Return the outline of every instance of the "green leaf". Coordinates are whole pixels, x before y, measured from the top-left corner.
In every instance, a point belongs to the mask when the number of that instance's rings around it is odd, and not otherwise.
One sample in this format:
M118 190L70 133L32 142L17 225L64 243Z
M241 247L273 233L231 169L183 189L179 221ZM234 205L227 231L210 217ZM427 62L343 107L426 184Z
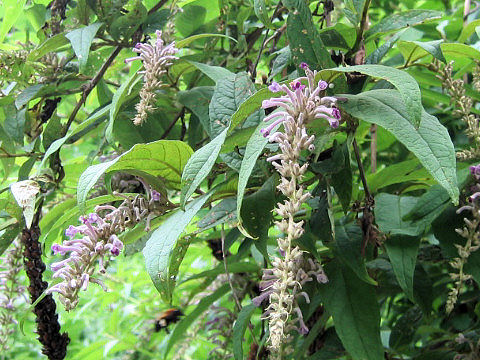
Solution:
M277 175L272 175L262 186L259 190L245 198L241 210L241 218L243 219L243 223L238 228L247 232L243 234L249 237L260 240L265 242L268 237L268 231L273 217L272 210L276 203L275 192L276 186L278 179Z
M175 327L173 331L168 340L164 356L164 359L167 359L169 353L174 345L186 335L188 329L202 313L203 313L217 300L229 292L230 288L228 284L224 284L214 292L212 294L202 298L194 310L182 319Z
M233 198L226 198L216 205L199 221L197 225L200 229L205 230L236 219L236 199L232 197Z
M362 281L358 281L358 277L347 267L341 265L338 261L334 260L324 267L329 279L328 283L321 286L316 289L319 293L327 311L331 314L335 325L335 329L345 348L354 360L384 360L384 353L382 343L380 337L380 320L379 307L376 296L374 287Z
M237 360L243 360L243 351L244 335L250 321L251 317L257 308L254 304L250 304L243 307L239 313L233 327L233 335L232 337L234 358Z
M172 252L176 244L178 239L186 227L212 194L212 191L195 199L186 206L185 210L179 209L166 220L162 224L159 228L154 231L147 242L143 250L143 254L145 258L146 268L156 288L166 302L171 302L172 290L170 289L169 268Z
M12 139L21 145L23 145L24 139L24 130L26 118L26 108L17 111L14 105L4 106L5 117L4 126L5 130Z
M243 72L236 75L232 78L228 78L217 81L209 107L210 125L210 132L212 137L215 137L228 127L232 116L243 102L253 94L255 89L247 73ZM257 125L263 117L263 111L259 111L249 116L244 123L245 127Z
M392 329L389 340L389 346L394 349L399 350L404 348L408 348L413 339L414 336L418 329L423 317L423 315L419 307L415 306L415 307L408 309L396 322Z
M191 110L199 119L204 129L210 137L211 133L211 130L209 112L209 107L213 94L214 88L210 86L200 86L189 90L181 91L177 94L178 100L181 103Z
M367 174L367 182L371 192L376 193L381 189L394 184L406 183L411 181L428 184L432 182L432 179L428 172L423 168L418 159L414 158L415 159L404 161L394 164L388 166L373 174Z
M394 90L373 90L356 95L344 95L349 100L340 106L351 115L368 122L381 126L390 132L411 151L415 154L425 168L430 172L437 182L446 189L454 203L458 203L459 192L456 179L456 162L454 148L447 130L434 116L428 114L423 110L421 114L422 120L417 130L408 120L409 116L405 105Z
M413 285L415 268L420 241L420 237L413 237L402 235L393 235L384 243L395 275L400 286L410 300L414 301Z
M348 266L351 268L360 279L370 284L374 285L378 284L367 273L364 260L361 255L363 240L363 233L360 227L355 225L344 226L336 224L335 229L335 243L337 256Z
M0 145L4 151L0 151L1 154L5 151L10 154L15 154L16 150L14 142L12 140L0 124ZM0 159L2 164L4 172L4 176L3 181L7 179L15 164L15 157L3 157Z
M383 58L393 46L400 38L402 34L402 32L400 32L395 34L390 38L382 45L370 54L365 60L365 64L376 64L380 63Z
M122 171L141 176L149 175L158 178L168 186L175 189L180 188L181 174L185 165L193 152L191 148L185 143L181 141L171 140L159 140L154 142L146 144L137 144L120 156L110 161L88 167L79 178L77 190L77 199L80 207L82 210L90 190L104 173L110 173L116 171Z
M63 33L59 33L49 38L32 51L30 53L27 58L27 59L31 61L35 61L47 54L61 48L69 43L69 41Z
M87 63L89 53L91 44L94 39L97 32L104 23L98 22L88 26L76 29L69 32L65 36L70 42L79 62L80 72L84 69Z
M357 66L339 67L328 70L350 73L351 72L357 72L374 77L383 79L389 82L397 88L406 106L407 111L409 115L408 118L413 125L417 128L419 127L422 116L423 108L421 101L421 94L419 86L415 79L408 73L395 68L382 65L355 65Z
M20 224L14 219L10 219L10 221L6 221L2 226L0 230L0 257L10 245L16 238L22 230L22 224Z
M97 121L102 118L107 116L110 110L110 105L108 105L91 114L87 119L78 125L70 131L63 137L52 142L45 153L40 166L40 169L44 168L47 160L50 156L61 148L65 143L71 139L76 135L84 131L91 126Z
M239 174L239 179L237 193L237 201L236 205L238 222L242 223L241 210L244 196L244 192L251 174L258 158L261 154L265 146L268 142L268 139L259 132L264 127L269 125L263 122L258 125L247 143Z
M195 152L188 161L183 171L181 179L182 188L181 195L181 206L183 207L193 193L202 182L209 174L219 154L226 137L228 128L227 128L215 138L212 141Z
M110 106L110 113L109 122L107 127L105 131L105 137L109 143L113 143L113 133L114 123L116 119L121 107L128 97L135 83L141 79L141 75L135 72L127 81L123 82L119 88L116 91L113 97L112 102Z
M255 14L260 21L268 28L272 28L272 25L268 11L265 1L266 0L254 0L254 10Z
M2 12L3 16L2 20L2 24L0 28L0 43L3 42L7 34L15 23L19 17L23 12L23 8L27 0L2 0Z
M329 52L324 45L314 24L310 10L306 3L302 0L284 0L283 3L288 9L289 13L287 21L287 35L291 52L293 56L293 59L297 66L302 62L306 62L312 69L324 69L336 66L332 60Z
M416 203L418 198L409 196L399 196L385 193L381 193L375 196L375 215L376 221L381 231L385 233L389 233L393 235L404 235L415 236L421 234L422 230L418 225L402 219L412 210Z
M480 51L473 47L468 45L457 43L441 43L441 49L448 61L452 58L467 58L477 60L480 58Z
M226 35L220 34L209 34L203 33L205 34L199 34L188 37L176 42L176 47L179 49L183 48L190 44L192 42L198 39L208 38L213 37L219 37L228 39L234 41L232 42L236 42L238 41L234 38Z
M25 105L31 100L35 98L40 91L44 86L43 84L34 84L36 85L29 86L18 95L15 101L15 106L19 109Z
M196 62L194 61L187 61L211 79L216 82L223 79L230 78L232 78L236 75L227 69L219 66L214 66Z
M420 59L430 54L437 59L445 63L446 61L441 49L440 45L445 41L442 40L437 40L433 41L426 42L412 41L398 41L397 46L400 51L408 64L411 64Z
M478 28L480 28L480 19L478 19L472 21L464 26L463 27L460 35L457 40L457 42L462 43L466 42L475 31Z
M415 9L414 10L410 10L400 13L393 14L384 18L365 33L366 43L373 38L382 34L398 30L406 27L418 25L423 23L429 21L441 18L442 12L433 10Z

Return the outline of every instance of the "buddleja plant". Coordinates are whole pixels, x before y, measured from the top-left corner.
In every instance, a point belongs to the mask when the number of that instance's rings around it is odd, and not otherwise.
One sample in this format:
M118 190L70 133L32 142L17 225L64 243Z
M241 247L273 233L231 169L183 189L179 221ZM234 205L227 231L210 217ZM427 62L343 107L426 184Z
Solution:
M418 359L477 359L480 346L478 282L480 278L479 223L480 10L468 1L404 1L399 4L361 0L142 1L138 0L14 1L2 2L0 36L0 150L1 170L0 207L0 342L4 359L102 359Z

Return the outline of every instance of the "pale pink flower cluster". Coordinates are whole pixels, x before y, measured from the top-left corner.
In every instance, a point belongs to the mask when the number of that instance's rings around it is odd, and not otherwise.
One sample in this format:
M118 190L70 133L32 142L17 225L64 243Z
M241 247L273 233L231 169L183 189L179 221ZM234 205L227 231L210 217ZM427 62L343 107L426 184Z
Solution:
M70 238L61 244L52 245L53 254L68 255L65 259L52 264L51 268L54 273L51 277L61 279L62 281L48 289L47 293L57 292L60 296L60 300L68 311L76 307L78 303L80 290L85 291L90 283L98 284L106 291L106 287L101 280L94 276L96 272L96 264L98 263L100 273L105 273L105 263L109 258L119 256L124 246L118 235L127 229L143 221L146 222L145 231L149 231L152 218L162 214L164 210L164 204L159 193L149 188L149 201L140 194L133 198L117 193L115 194L126 198L118 208L110 205L97 206L94 212L85 217L79 217L83 225L77 226L71 225L64 233ZM108 212L105 216L99 216L102 212Z
M165 46L164 42L161 37L163 32L156 30L157 39L154 44L137 43L133 51L140 55L124 60L127 63L137 60L142 60L145 70L140 72L144 74L144 84L140 92L140 101L136 106L137 113L133 121L135 125L140 125L146 121L148 114L155 110L156 90L160 89L163 85L161 78L166 72L168 67L172 65L173 60L177 59L175 55L178 51L173 42Z
M280 153L267 158L281 175L281 183L277 187L287 199L282 203L278 203L275 212L283 218L275 224L286 236L277 238L280 255L272 260L273 268L264 270L263 279L260 285L263 293L252 301L258 305L268 298L269 304L264 315L268 317L270 333L269 341L271 352L280 358L290 350L285 346L289 339L289 332L294 329L303 334L309 333L297 302L299 295L309 302L308 295L301 289L305 283L314 279L321 283L328 281L321 265L316 261L304 258L302 250L291 243L304 234L303 221L295 221L295 216L311 195L301 183L309 163L299 164L302 151L314 151L314 135L308 135L306 125L317 119L326 120L333 129L340 125L341 115L336 105L337 99L324 94L329 85L324 81L314 81L317 74L305 64L301 64L307 75L292 82L290 86L274 83L268 87L272 92L283 92L285 95L265 100L262 105L264 109L279 108L264 119L268 122L275 120L260 132L271 141L279 144ZM284 129L272 133L273 129L282 124ZM297 315L294 321L289 321L292 313Z

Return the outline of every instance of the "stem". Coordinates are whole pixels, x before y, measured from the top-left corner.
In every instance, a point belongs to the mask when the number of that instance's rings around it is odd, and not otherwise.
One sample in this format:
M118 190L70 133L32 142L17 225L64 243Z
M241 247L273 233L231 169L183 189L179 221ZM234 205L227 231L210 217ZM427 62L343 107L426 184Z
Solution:
M365 4L363 9L362 16L359 27L357 31L356 41L352 49L348 52L346 56L350 56L358 51L362 42L363 42L363 35L368 25L367 23L368 13L369 8L371 3L371 0L366 0Z
M377 162L377 125L373 123L370 129L371 137L371 165L371 172L374 173L376 172Z
M165 139L171 131L178 120L179 119L183 117L185 113L185 107L183 107L181 111L177 114L173 120L165 131L160 138L161 139Z
M4 154L0 154L0 158L8 158L27 157L40 157L44 155L44 153L34 153L36 152L28 153L23 153L13 154L9 153L4 149L0 147L0 151L4 152Z
M364 188L365 194L366 199L371 199L372 197L370 192L368 186L365 175L365 172L361 160L358 146L355 137L353 140L353 145L355 156L359 170L360 175L362 183Z

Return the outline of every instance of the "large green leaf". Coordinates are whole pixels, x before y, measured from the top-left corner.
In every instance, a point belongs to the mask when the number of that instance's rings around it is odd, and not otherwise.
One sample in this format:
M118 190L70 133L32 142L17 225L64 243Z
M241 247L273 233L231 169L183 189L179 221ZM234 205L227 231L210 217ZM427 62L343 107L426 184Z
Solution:
M327 311L331 314L335 325L335 329L345 348L354 360L384 360L384 353L382 343L380 337L380 320L379 307L376 296L374 287L362 281L359 281L357 276L345 265L334 260L324 267L330 282L317 288Z
M194 153L188 161L183 171L181 179L182 186L181 199L182 208L193 193L201 183L209 174L219 154L226 137L228 128L227 128L222 132L209 143Z
M79 28L71 31L64 36L71 42L74 51L79 63L80 70L83 70L87 62L91 44L97 32L103 23L98 22L85 27Z
M367 41L374 37L378 36L382 34L398 30L409 26L413 26L424 23L424 22L439 19L442 15L441 11L418 9L413 9L415 10L410 10L400 13L393 14L384 18L379 22L368 30L365 35Z
M174 345L186 335L188 329L202 313L204 313L215 301L219 299L227 293L230 289L229 284L224 284L213 293L201 299L196 308L181 320L175 327L172 333L169 338L164 355L164 359L167 359L169 353Z
M243 72L236 75L232 78L227 78L217 81L209 107L210 127L211 136L215 137L220 134L223 130L229 126L231 117L237 110L242 103L253 94L255 89L247 73ZM263 118L263 111L258 111L247 118L244 125L247 127L256 125Z
M461 34L457 40L459 43L463 43L467 41L470 36L474 33L476 29L480 27L480 18L476 20L472 21L462 28Z
M405 105L400 98L398 92L393 90L373 90L356 95L344 95L349 100L340 106L346 111L353 116L368 122L377 124L390 132L411 151L415 154L425 168L430 172L437 182L446 189L454 203L458 203L459 191L457 185L455 151L447 130L435 117L422 110L421 114L422 120L417 130L408 120L409 116Z
M418 198L410 196L399 196L385 193L381 193L375 196L375 215L376 221L381 231L385 233L415 236L421 234L423 228L414 223L403 219L414 207Z
M253 169L259 156L260 156L265 146L268 142L268 139L261 134L259 130L268 125L269 124L261 122L257 127L248 141L245 150L244 157L243 157L239 174L239 179L237 193L237 201L236 205L237 213L237 217L240 223L242 222L241 211L244 196L244 192Z
M120 156L110 161L103 163L91 166L85 170L79 178L77 192L77 197L80 208L82 208L90 190L97 182L103 174L115 171L122 171L142 176L147 175L159 178L165 185L176 189L180 189L181 177L182 171L193 152L191 148L185 143L181 141L171 140L159 140L154 142L146 144L138 144Z
M211 133L211 130L209 112L209 106L213 93L214 88L210 86L201 86L188 90L179 92L177 96L178 96L178 101L180 102L188 108L197 116L201 123L204 129L210 137Z
M352 72L357 72L386 80L397 88L406 106L409 116L407 117L414 126L418 128L422 117L423 107L421 101L421 94L419 86L415 79L408 73L395 68L382 65L358 65L354 66L333 68L328 70L351 73Z
M415 268L420 240L418 237L413 237L402 235L393 235L385 241L385 246L398 282L400 286L408 297L410 299L414 302L414 297L413 284Z
M143 254L145 258L146 268L155 286L166 302L170 302L173 289L170 287L171 283L169 273L172 252L176 244L178 239L186 227L212 194L212 191L195 199L186 206L185 210L179 209L173 214L157 229L152 233L143 250Z
M351 268L360 279L373 285L378 284L368 274L366 270L364 258L361 255L363 240L363 234L362 230L359 226L353 225L346 226L337 224L335 227L335 248L337 255L345 264Z
M294 62L298 65L302 62L306 62L312 69L323 69L331 67L335 65L331 58L330 54L324 45L320 37L317 29L313 22L312 15L306 2L302 0L284 0L283 3L288 9L289 13L287 21L287 35L289 40L289 44L293 57Z

